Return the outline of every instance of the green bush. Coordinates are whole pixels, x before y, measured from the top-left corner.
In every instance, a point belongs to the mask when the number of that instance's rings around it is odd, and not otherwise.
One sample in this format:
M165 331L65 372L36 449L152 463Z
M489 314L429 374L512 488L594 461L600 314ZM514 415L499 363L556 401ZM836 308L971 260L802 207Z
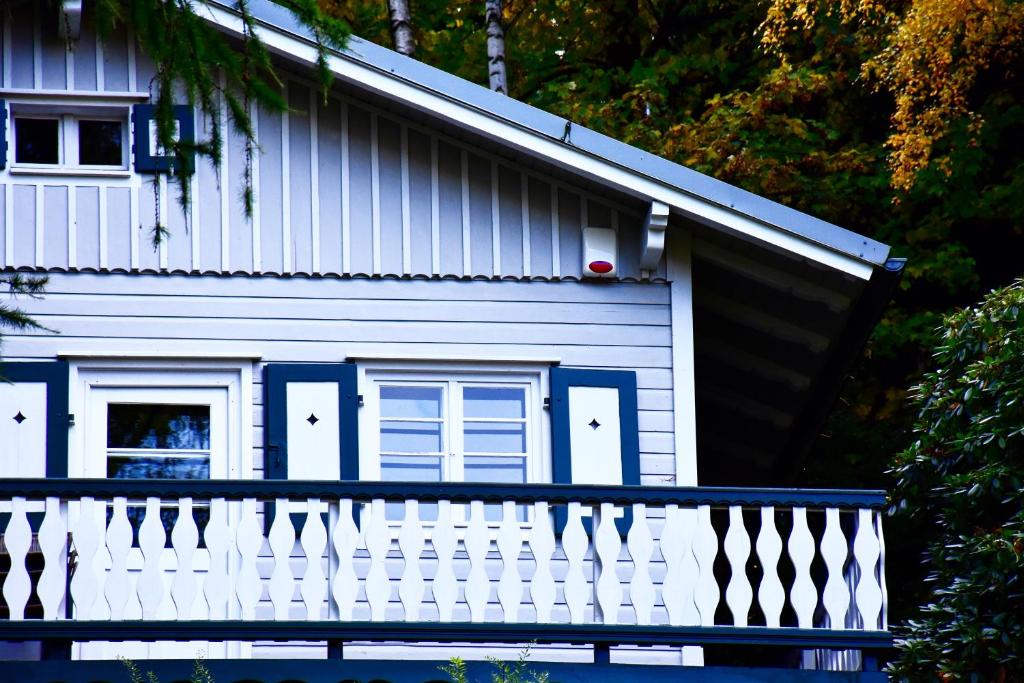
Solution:
M898 456L893 471L898 480L893 499L897 513L925 520L928 535L925 558L929 596L916 618L896 629L898 657L889 670L898 680L1024 681L1024 415L1024 279L990 293L980 305L955 312L946 318L934 356L937 370L926 374L914 395L920 413L914 429L918 441Z

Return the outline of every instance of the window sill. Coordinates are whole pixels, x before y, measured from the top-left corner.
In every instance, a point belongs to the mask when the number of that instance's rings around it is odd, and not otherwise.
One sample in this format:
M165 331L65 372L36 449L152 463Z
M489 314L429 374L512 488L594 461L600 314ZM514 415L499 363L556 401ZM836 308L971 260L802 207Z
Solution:
M129 169L103 169L55 167L10 166L9 173L13 175L59 177L97 177L120 178L130 178L134 173Z

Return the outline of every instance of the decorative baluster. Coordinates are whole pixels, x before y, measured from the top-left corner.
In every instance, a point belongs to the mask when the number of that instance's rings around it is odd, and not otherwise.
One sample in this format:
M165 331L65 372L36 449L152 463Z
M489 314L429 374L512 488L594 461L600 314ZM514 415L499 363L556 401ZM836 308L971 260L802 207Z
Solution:
M671 625L696 625L700 623L700 616L694 598L694 590L698 575L698 569L692 546L697 526L697 511L693 509L679 509L677 504L668 504L665 509L666 520L660 539L660 548L666 564L666 574L662 588L662 595Z
M780 627L781 613L785 599L785 593L778 574L778 563L782 549L782 540L776 528L774 506L761 507L761 526L756 545L756 550L763 569L763 576L758 591L758 600L766 619L766 626L770 628Z
M414 500L405 500L405 515L398 539L398 543L404 560L404 568L399 584L399 596L403 605L406 621L419 621L422 602L425 590L425 584L420 566L420 559L425 543L425 535L419 514L419 502Z
M198 546L199 533L193 515L192 497L180 498L178 518L172 530L171 539L177 560L177 564L171 589L171 594L177 610L177 619L186 620L191 618L197 591L197 583L193 563L193 559Z
M530 588L530 595L535 608L538 623L550 623L556 595L555 581L551 571L551 559L555 549L555 541L547 502L537 502L534 506L533 524L529 537L530 550L536 565Z
M145 516L139 530L139 545L144 559L142 571L139 576L137 586L143 619L155 619L159 617L160 608L165 598L166 589L163 571L160 564L166 541L166 535L160 513L160 499L156 497L148 497L146 503Z
M854 553L860 572L860 577L856 587L856 604L863 623L863 628L867 630L877 630L882 606L882 592L877 579L876 567L880 554L878 539L875 534L873 511L869 509L858 509L856 537L854 543Z
M506 624L519 622L519 613L523 586L518 567L518 559L522 549L522 532L518 520L517 506L515 502L506 500L502 505L503 516L497 537L497 547L502 559L502 570L497 591Z
M254 620L256 607L262 595L262 584L257 567L258 556L263 540L263 533L257 513L257 500L250 498L242 500L241 514L236 535L236 545L240 558L240 564L236 582L236 593L240 607L242 620ZM280 514L287 514L286 510L281 510Z
M352 512L353 504L351 499L340 499L338 505L338 519L333 532L332 540L337 559L337 565L332 588L332 594L338 609L339 620L352 622L355 603L358 596L358 579L354 565L354 556L359 542L359 532L354 522Z
M877 576L881 594L881 619L880 630L888 630L887 605L887 590L885 574L885 546L882 516L881 512L874 512L874 522L877 535L879 550L879 555L877 569Z
M26 502L24 497L14 496L11 503L11 512L4 537L4 541L10 562L10 568L4 581L2 592L6 602L11 620L23 620L25 608L31 593L31 582L25 561L31 544L32 532L26 513Z
M595 597L595 611L600 614L602 624L618 624L618 612L622 602L623 593L617 572L617 565L621 547L621 538L616 524L615 507L613 503L602 503L594 512L593 522L594 536L594 550L596 574Z
M627 536L627 548L633 564L633 572L630 582L629 593L635 615L636 625L648 625L652 623L652 616L655 600L655 591L650 571L650 561L654 547L653 540L647 517L645 504L637 503L633 505L633 521Z
M790 594L790 599L797 616L799 628L813 628L813 614L817 601L817 591L810 574L810 568L815 554L814 541L807 524L806 509L802 507L793 507L793 527L788 543L788 551L795 570L795 576Z
M390 596L390 582L386 567L387 557L391 544L390 534L385 515L385 501L381 499L373 499L369 511L369 518L366 522L364 535L366 547L370 557L370 567L365 583L366 593L373 621L385 621L386 611Z
M714 625L715 612L720 598L720 590L714 574L714 563L718 549L718 538L711 523L710 506L702 505L697 507L697 526L693 544L694 554L697 562L699 574L695 591L695 602L700 615L701 625L706 626Z
M231 582L229 573L230 559L233 554L233 544L228 521L227 502L222 498L214 498L210 505L210 516L204 532L204 538L209 555L209 569L204 581L203 592L208 605L208 614L210 619L219 620L226 619L229 614L229 603Z
M64 608L67 586L67 547L68 531L66 518L62 510L61 500L56 497L48 497L45 503L45 514L38 533L38 542L44 558L44 566L37 587L37 592L43 608L43 619L48 620L64 619L65 614Z
M441 622L451 622L458 592L454 568L454 556L457 545L457 539L452 518L450 501L442 500L438 502L438 517L432 533L431 544L437 558L437 567L432 586L432 592Z
M750 607L752 600L752 589L746 573L746 563L750 555L751 543L744 524L742 507L734 505L729 507L729 527L725 537L724 547L731 569L731 576L726 591L726 601L732 614L735 626L747 626Z
M96 556L100 541L100 535L96 522L96 513L93 497L83 497L80 502L78 519L73 530L73 549L76 554L76 568L72 577L70 589L75 609L75 618L79 620L88 620L92 618L94 605L100 586L95 567Z
M584 560L590 542L583 526L581 503L573 501L568 504L567 519L562 536L562 544L568 566L563 588L566 604L569 610L571 623L583 623L589 591L587 578L584 571Z
M465 534L464 542L470 562L470 569L465 588L465 597L470 609L471 621L482 622L486 620L486 608L490 592L490 584L486 569L486 559L490 546L490 539L485 517L484 502L473 500L470 505L471 520Z
M840 526L839 510L835 508L826 508L826 527L821 543L821 551L827 570L827 579L823 594L823 604L829 616L831 629L844 629L846 615L849 607L850 595L845 579L844 570L848 552L847 540Z
M306 561L306 565L301 582L300 591L305 607L307 620L320 620L322 607L327 595L327 579L322 568L322 558L327 545L327 532L321 516L321 503L319 498L309 498L307 502L307 517L301 533L300 540Z
M133 533L132 526L127 515L127 499L123 497L114 497L111 518L106 531L106 545L110 555L111 567L107 574L105 596L110 609L110 618L115 621L124 619L126 605L130 597L130 586L127 560L132 547Z
M275 620L288 620L290 604L294 591L294 578L290 565L290 558L296 536L289 512L290 507L288 499L280 498L275 501L276 513L269 534L268 539L274 560L274 565L269 582L268 593L274 608Z

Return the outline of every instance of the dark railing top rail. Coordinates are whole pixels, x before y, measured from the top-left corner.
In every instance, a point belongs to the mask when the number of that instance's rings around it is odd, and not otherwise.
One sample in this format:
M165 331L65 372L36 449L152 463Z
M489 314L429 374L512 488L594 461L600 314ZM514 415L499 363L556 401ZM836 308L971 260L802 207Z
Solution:
M618 505L641 503L651 506L678 505L685 508L699 505L722 506L829 507L848 509L883 509L886 504L885 491L721 487L607 486L549 484L508 484L269 480L158 480L33 478L29 479L0 479L0 499L18 496L38 500L46 497L77 498L88 496L103 498L118 496L133 498L155 497L240 500L246 498L303 500L309 498L335 499L342 498L362 502L378 499L397 501L412 499L424 502L447 500L458 503L480 500L487 502L514 501L525 504L543 501L554 504L576 502L591 505L609 502Z

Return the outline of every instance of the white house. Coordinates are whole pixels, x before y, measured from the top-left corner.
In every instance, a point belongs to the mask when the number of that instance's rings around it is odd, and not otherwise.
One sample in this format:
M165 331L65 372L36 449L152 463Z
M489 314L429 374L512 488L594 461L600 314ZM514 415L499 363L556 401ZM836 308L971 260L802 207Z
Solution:
M45 297L15 302L53 332L6 333L0 354L0 636L6 658L0 666L0 681L83 681L120 676L111 657L188 659L205 651L219 680L436 680L438 659L514 655L524 643L537 642L530 661L559 680L882 680L874 655L888 647L880 492L786 489L900 274L887 246L710 178L359 39L329 60L337 79L325 103L311 81L315 45L287 11L267 0L249 0L285 80L288 113L255 112L261 149L254 161L255 212L246 220L241 205L243 145L231 137L219 169L197 159L187 217L150 141L152 65L127 34L99 42L86 3L8 2L1 36L4 153L0 158L0 269L49 275ZM198 10L230 37L241 29L232 1L208 0ZM183 137L208 128L204 112L178 108ZM188 674L180 662L152 664L168 680ZM149 238L157 218L171 235L155 249Z

